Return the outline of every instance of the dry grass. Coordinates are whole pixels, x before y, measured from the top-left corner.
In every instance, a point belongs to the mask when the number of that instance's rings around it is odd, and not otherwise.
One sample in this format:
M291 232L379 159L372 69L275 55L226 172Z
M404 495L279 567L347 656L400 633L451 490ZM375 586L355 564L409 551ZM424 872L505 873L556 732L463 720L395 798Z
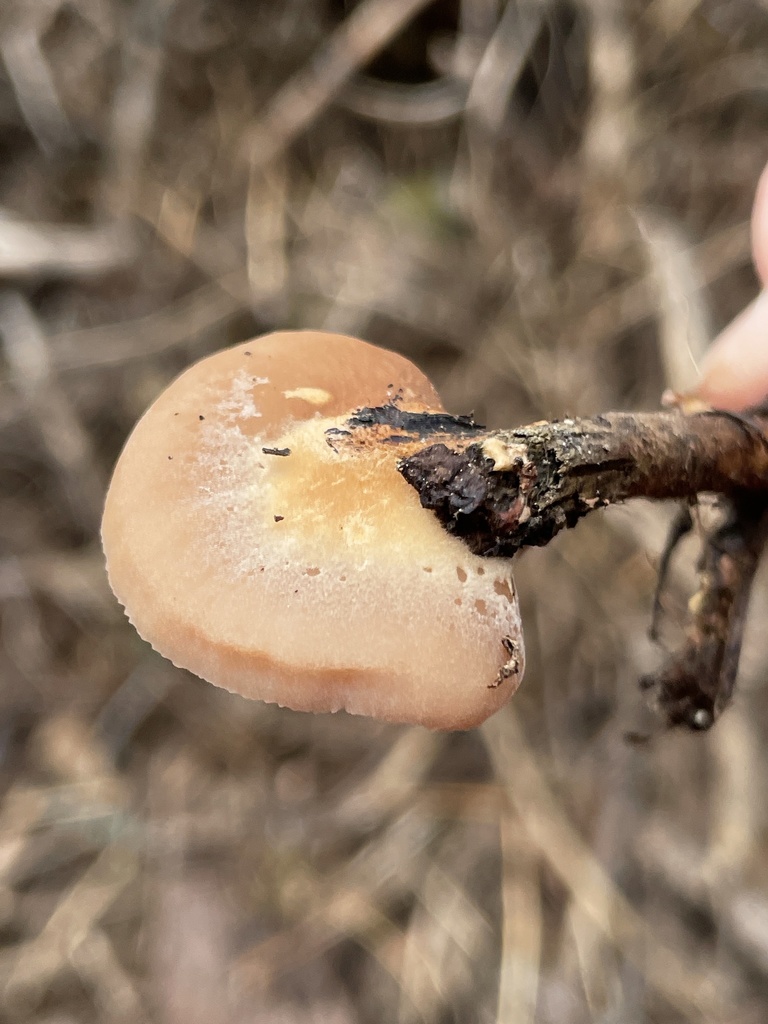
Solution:
M743 1024L768 1018L768 858L766 806L766 581L760 586L735 705L710 736L667 735L638 750L621 738L642 717L634 680L660 657L644 635L668 510L640 506L612 513L520 561L529 651L528 679L511 708L474 734L441 736L344 717L314 718L242 701L171 668L136 638L108 592L96 533L105 483L121 442L146 403L193 357L273 327L318 326L358 334L406 353L432 374L450 408L495 425L614 407L654 407L665 385L684 386L709 338L755 291L747 229L752 191L768 152L768 6L755 0L454 0L288 0L272 4L224 0L6 0L0 18L0 1022L210 1024L705 1022ZM683 607L690 569L680 560L669 603Z

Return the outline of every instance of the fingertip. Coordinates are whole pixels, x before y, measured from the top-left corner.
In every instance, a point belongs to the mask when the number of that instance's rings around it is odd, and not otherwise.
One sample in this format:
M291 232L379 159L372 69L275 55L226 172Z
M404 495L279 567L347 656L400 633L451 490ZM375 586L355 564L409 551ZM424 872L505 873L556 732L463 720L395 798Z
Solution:
M736 410L745 408L764 400L768 392L768 163L758 181L751 217L751 238L754 264L764 290L715 340L706 354L701 367L701 378L697 386L685 397L701 400L715 407Z
M754 201L751 220L751 235L754 264L763 286L768 285L768 165L766 165L759 180Z
M715 407L736 410L755 405L768 395L768 291L763 291L718 337L707 352L701 368L701 380L692 392L693 396Z

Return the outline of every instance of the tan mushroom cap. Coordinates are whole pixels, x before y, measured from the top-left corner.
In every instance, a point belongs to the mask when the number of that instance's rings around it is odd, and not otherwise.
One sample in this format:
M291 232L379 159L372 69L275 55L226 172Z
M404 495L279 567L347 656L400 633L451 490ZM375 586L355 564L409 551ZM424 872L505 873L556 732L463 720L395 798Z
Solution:
M518 685L523 665L519 610L507 560L474 557L461 541L447 534L396 470L397 446L373 446L359 452L342 450L325 431L342 428L352 410L397 401L402 409L443 410L429 381L406 359L349 337L310 331L276 333L220 352L198 362L171 383L136 425L117 464L106 502L102 531L110 584L139 633L173 663L231 691L304 711L339 711L456 730L477 725L506 702Z

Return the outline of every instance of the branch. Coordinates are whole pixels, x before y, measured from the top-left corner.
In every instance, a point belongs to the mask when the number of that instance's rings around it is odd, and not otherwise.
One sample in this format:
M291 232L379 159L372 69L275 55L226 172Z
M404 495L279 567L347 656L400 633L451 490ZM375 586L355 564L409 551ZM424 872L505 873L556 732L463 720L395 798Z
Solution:
M762 408L741 415L711 410L687 414L681 410L657 413L610 413L592 418L542 422L511 430L488 432L469 418L435 414L413 414L390 405L377 409L361 409L348 423L350 444L365 444L372 439L402 446L401 474L419 493L422 505L433 512L449 532L462 538L475 554L510 556L525 546L541 546L594 510L633 497L684 500L690 508L707 491L721 495L724 521L706 537L699 569L700 583L683 647L656 675L642 679L641 686L667 726L685 725L698 730L710 728L732 697L752 580L768 533L768 416ZM677 523L662 562L661 588L670 552L684 530Z
M595 509L635 497L662 499L694 499L701 491L731 495L745 490L768 493L768 419L712 412L689 415L678 411L648 414L612 413L588 419L567 419L481 435L460 446L449 447L445 442L430 445L402 460L401 473L420 494L422 505L435 513L448 531L462 537L476 554L510 556L522 547L546 545L562 528L570 527Z

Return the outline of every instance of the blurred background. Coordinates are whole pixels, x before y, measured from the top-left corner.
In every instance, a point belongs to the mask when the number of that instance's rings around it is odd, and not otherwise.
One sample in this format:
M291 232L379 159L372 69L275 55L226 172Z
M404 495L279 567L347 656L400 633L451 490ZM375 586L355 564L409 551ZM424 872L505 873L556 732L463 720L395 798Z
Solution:
M476 732L446 736L338 715L313 717L242 700L171 667L136 637L108 590L97 533L104 490L121 444L144 407L192 359L273 328L312 327L352 333L405 353L433 377L448 408L494 426L615 408L655 408L664 386L685 387L707 342L756 292L747 232L752 193L768 154L768 5L762 0L63 0L2 0L0 25L0 1021L48 1024L375 1024L758 1022L768 1020L768 816L766 574L758 583L735 704L709 735L661 734L639 747L623 738L644 719L636 680L665 656L646 638L657 566L672 509L638 503L597 517L518 561L528 649L527 679L510 707ZM694 540L676 557L665 605L672 628L683 619L697 547Z

